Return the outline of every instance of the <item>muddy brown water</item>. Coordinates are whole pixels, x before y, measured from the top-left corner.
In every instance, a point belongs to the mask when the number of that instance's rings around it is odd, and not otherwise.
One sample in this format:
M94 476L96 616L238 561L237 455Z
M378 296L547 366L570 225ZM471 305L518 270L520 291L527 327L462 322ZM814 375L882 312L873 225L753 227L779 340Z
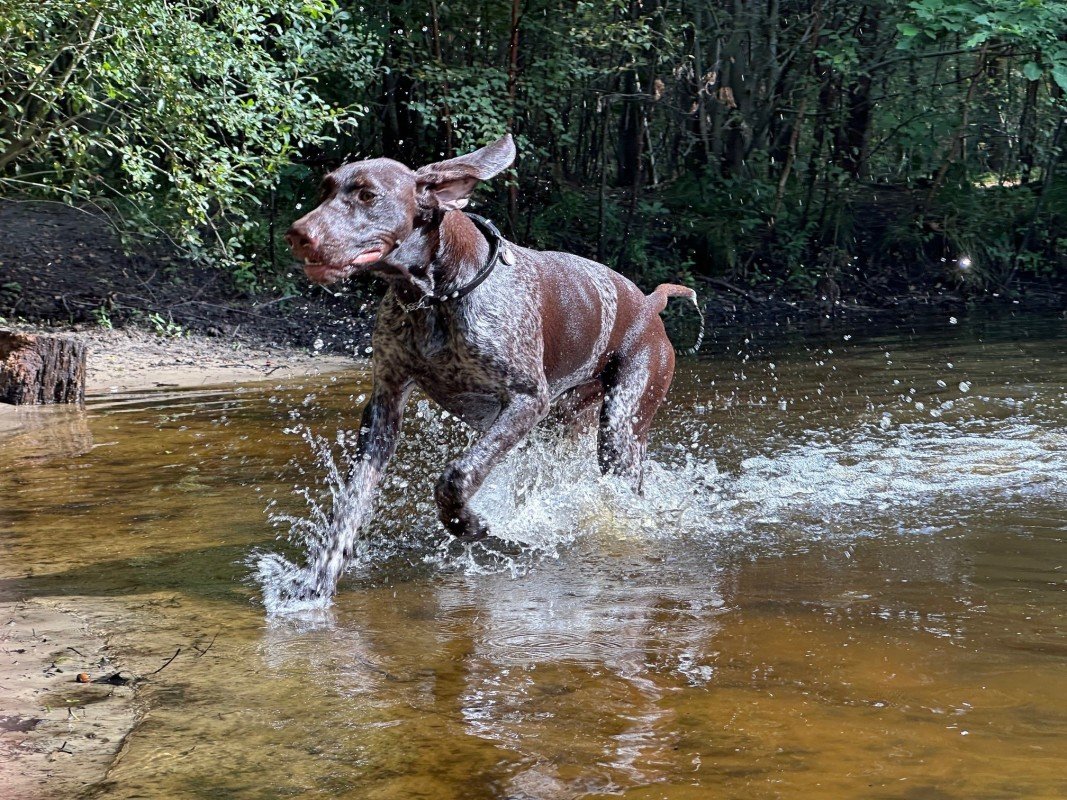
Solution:
M1067 343L1063 319L1031 318L952 323L946 315L907 328L722 334L700 361L686 361L655 433L647 499L632 501L591 477L583 455L554 442L534 445L510 461L482 501L489 517L525 546L504 554L470 552L441 540L427 505L437 467L465 438L461 429L426 406L413 408L394 478L365 550L328 613L268 616L249 564L258 549L299 556L300 545L279 540L266 512L308 515L294 487L320 496L329 470L297 431L305 428L328 438L353 427L367 386L363 372L227 390L108 396L4 442L0 451L0 575L5 595L62 599L110 634L112 647L143 675L180 654L138 691L144 715L95 796L119 798L794 798L1050 798L1067 796L1067 592Z

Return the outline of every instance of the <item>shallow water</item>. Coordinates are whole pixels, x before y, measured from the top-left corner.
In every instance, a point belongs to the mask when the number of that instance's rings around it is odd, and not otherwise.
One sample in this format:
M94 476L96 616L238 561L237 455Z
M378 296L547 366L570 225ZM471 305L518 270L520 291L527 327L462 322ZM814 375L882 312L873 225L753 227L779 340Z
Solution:
M818 333L723 332L699 362L685 361L654 435L646 498L637 499L597 476L588 451L545 435L508 462L479 497L481 508L516 547L505 554L451 545L435 528L430 498L437 470L467 435L427 404L411 408L403 445L377 520L329 612L269 616L251 565L262 551L298 560L316 519L296 490L307 488L313 506L330 492L329 460L305 439L320 436L338 461L368 387L362 372L243 389L107 397L2 443L0 454L0 587L5 595L57 599L91 617L141 674L179 656L140 690L145 716L97 794L104 797L277 798L699 798L710 797L1047 798L1067 796L1067 649L1063 637L1067 559L1067 324L1059 318L952 323L942 316L909 330L841 329ZM271 516L308 520L287 543L288 524Z

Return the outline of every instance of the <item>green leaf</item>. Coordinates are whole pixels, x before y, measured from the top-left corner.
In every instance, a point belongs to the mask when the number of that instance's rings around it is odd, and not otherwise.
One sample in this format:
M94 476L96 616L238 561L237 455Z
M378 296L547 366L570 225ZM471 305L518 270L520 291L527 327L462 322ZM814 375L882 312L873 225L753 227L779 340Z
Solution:
M1025 78L1029 81L1034 81L1039 79L1042 75L1041 67L1035 62L1031 61L1026 63L1022 68L1022 72Z
M1052 68L1052 77L1060 88L1066 92L1067 92L1067 66L1059 65Z
M896 27L901 34L906 37L912 37L916 36L920 33L920 29L912 23L898 23Z

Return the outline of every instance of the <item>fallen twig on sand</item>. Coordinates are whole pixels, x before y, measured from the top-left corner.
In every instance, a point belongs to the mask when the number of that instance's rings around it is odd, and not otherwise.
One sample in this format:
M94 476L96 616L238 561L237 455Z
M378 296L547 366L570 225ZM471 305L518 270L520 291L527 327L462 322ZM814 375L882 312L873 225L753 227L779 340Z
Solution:
M181 652L183 648L178 647L174 654L158 669L148 674L144 677L148 677L157 674L171 664Z
M299 299L302 295L290 294L279 298L261 303L256 303L253 307L257 309L263 308L286 301L295 299Z
M202 650L193 643L192 647L197 650L198 654L196 657L198 659L207 653L211 648L215 642L220 632L216 632L207 646Z

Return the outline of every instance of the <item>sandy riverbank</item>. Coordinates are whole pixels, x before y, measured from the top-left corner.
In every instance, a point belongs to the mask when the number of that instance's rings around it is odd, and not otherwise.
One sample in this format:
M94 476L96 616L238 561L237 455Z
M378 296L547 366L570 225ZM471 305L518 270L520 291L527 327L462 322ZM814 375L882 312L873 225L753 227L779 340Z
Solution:
M87 343L89 349L87 391L89 398L112 393L147 391L159 389L233 385L269 379L278 379L335 372L366 365L364 359L283 346L267 346L229 339L192 335L170 338L135 329L119 330L96 329L74 332L41 331L33 328L17 328L21 330L71 336ZM52 413L48 408L34 407L17 408L0 402L0 436L40 425L42 416Z
M54 602L6 600L0 603L0 756L0 798L38 800L73 797L103 777L138 718L134 687L122 683L129 677L115 661L105 636L91 628L85 620ZM78 675L88 676L87 682L78 682Z
M269 347L232 340L199 336L163 337L134 329L118 331L99 330L70 334L87 342L90 350L87 392L92 395L121 391L136 391L167 387L213 386L332 372L350 368L362 363L353 358L334 354L316 354L307 350L283 346Z
M122 686L122 681L96 683L117 673L133 678L109 646L106 635L95 629L88 617L60 602L26 599L5 591L0 581L0 800L41 800L73 797L101 781L139 719L134 683ZM92 330L68 334L86 341L90 349L87 389L89 397L166 388L217 386L332 372L359 366L360 360L336 355L321 355L295 348L262 346L218 338L191 336L167 338L141 331ZM0 403L0 448L5 440L71 424L68 407L14 407ZM91 683L78 683L77 675L88 673Z

